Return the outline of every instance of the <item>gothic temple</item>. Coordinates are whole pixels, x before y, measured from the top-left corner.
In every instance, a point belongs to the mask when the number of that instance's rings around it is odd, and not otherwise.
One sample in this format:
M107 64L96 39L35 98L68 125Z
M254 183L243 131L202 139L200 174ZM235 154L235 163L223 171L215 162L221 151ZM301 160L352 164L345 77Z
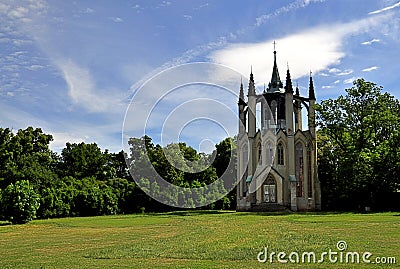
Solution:
M238 184L237 189L237 211L276 211L280 210L303 211L321 210L321 202L320 185L317 175L317 151L315 117L315 107L316 100L312 76L310 75L308 97L301 96L297 86L294 93L289 68L287 69L285 87L281 81L276 60L276 51L274 51L274 59L272 76L267 88L260 95L256 91L254 77L251 70L246 102L243 89L243 84L241 82L238 106L239 112L239 123L237 165ZM303 129L303 117L304 115L308 126L308 130ZM256 122L261 124L256 130ZM303 115L302 111L307 111Z

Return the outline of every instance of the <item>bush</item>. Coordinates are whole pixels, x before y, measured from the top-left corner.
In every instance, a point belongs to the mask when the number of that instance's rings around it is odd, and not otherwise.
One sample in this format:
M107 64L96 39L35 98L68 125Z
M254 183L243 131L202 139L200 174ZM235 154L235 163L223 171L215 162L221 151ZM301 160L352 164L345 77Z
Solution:
M5 219L15 224L19 224L26 223L36 217L36 212L40 205L39 201L40 199L38 194L34 190L32 185L26 180L21 180L23 181L18 181L13 184L12 183L6 187L2 193L2 198L1 202L2 212Z

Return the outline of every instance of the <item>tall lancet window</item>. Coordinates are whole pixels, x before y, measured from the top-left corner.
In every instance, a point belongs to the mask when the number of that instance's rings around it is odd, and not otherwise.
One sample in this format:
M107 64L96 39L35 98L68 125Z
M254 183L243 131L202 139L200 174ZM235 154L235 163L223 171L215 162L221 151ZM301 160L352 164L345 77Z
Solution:
M304 183L304 168L303 151L303 147L301 143L297 143L295 149L296 147L295 160L296 170L297 190L297 197L303 197L304 195L304 187L303 189Z
M262 163L262 150L261 143L258 143L258 165L261 165Z
M271 119L272 121L271 123L275 125L277 124L277 104L276 100L273 100L271 103L271 111L273 118Z
M242 187L242 196L246 197L247 191L246 180L248 176L248 169L247 167L249 155L248 157L248 146L246 143L242 148L242 156L241 163L243 171L245 171L244 176L243 174Z
M282 143L279 143L277 147L278 166L279 165L284 165L284 149Z
M308 179L308 197L311 198L312 198L313 194L312 187L312 170L311 149L311 145L309 145L307 149L307 161Z
M269 141L266 146L266 150L265 148L266 154L266 165L273 165L273 158L274 160L273 151L272 145Z

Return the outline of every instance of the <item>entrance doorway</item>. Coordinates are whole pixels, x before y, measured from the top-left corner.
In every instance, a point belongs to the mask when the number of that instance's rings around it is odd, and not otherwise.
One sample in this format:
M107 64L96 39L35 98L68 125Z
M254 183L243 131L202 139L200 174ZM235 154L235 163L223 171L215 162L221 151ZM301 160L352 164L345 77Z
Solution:
M271 175L269 175L265 181L263 186L264 198L264 202L269 203L276 203L277 199L276 188L276 182L273 176Z

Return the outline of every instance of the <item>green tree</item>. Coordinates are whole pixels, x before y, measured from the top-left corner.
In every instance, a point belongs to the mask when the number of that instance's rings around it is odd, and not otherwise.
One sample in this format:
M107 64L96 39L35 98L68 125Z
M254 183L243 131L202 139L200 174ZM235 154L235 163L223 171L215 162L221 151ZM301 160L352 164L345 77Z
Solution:
M86 177L94 176L98 179L105 179L112 178L116 177L116 169L110 165L110 160L107 150L103 153L96 143L87 144L82 142L78 144L74 143L66 143L66 147L62 150L61 155L60 170L62 176L71 176L77 179L82 179Z
M329 99L316 106L318 123L320 129L318 133L319 157L319 176L323 192L322 197L326 197L328 206L334 205L354 209L361 208L365 206L375 206L376 198L386 193L394 192L399 189L400 163L400 102L388 93L382 93L382 88L373 83L358 78L351 89L346 89L347 94L336 99Z
M19 224L26 223L36 217L36 212L40 205L39 201L40 199L34 190L33 186L31 185L29 181L23 180L22 181L18 181L7 186L2 193L1 208L2 213L5 219L15 224Z
M58 176L53 172L57 159L55 155L49 148L49 144L53 139L51 135L46 134L39 128L28 127L24 130L20 129L15 134L8 128L4 129L0 128L0 187L4 188L10 184L20 180L29 180L36 186L42 186L50 184Z

